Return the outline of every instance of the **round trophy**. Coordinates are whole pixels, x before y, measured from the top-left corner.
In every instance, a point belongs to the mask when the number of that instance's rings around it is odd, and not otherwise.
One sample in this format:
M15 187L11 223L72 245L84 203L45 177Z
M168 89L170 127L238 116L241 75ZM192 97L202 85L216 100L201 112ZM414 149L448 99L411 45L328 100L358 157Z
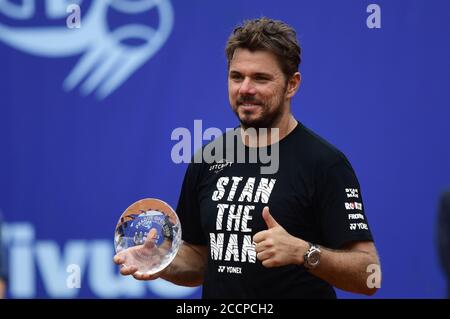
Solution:
M144 274L154 274L162 270L170 264L177 254L181 241L181 226L177 215L170 205L158 199L150 198L146 198L138 201L129 206L120 217L115 230L114 243L116 253L125 256L125 261L122 267L128 267L133 266L138 268L137 273Z

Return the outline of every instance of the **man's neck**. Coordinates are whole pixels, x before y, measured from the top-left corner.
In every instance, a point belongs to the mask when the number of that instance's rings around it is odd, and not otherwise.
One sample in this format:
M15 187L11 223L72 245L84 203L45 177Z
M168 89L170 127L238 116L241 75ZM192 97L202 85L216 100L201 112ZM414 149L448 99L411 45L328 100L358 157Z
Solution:
M297 121L290 112L287 117L272 127L265 129L253 129L255 128L243 129L241 126L241 133L242 141L246 146L251 147L264 147L278 142L284 138L292 132L297 125Z

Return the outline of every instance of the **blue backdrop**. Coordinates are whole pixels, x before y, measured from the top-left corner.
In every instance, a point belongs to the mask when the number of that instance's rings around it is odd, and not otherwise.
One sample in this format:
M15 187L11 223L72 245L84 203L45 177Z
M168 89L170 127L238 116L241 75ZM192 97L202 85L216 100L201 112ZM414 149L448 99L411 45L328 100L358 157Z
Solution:
M212 126L224 130L238 124L228 105L226 66L224 48L226 40L233 27L244 19L265 16L284 20L296 28L303 49L302 86L293 102L293 112L299 120L337 146L349 157L360 180L367 214L375 237L383 268L383 284L376 298L438 298L444 296L444 278L440 271L435 245L435 227L438 195L450 182L450 0L413 0L269 1L145 0L23 1L1 0L0 8L0 206L5 222L4 235L10 272L9 297L22 298L114 298L118 297L191 298L199 296L199 289L180 288L161 281L144 283L121 277L112 263L114 227L122 211L137 199L155 196L176 205L186 164L175 164L171 158L171 149L177 143L170 138L174 129L184 127L193 132L194 120L202 120L203 130ZM68 29L66 7L76 2L81 5L81 29ZM81 289L69 289L66 284L73 263L81 269ZM369 28L368 20L381 22L381 28ZM377 3L381 11L366 10L371 3ZM339 292L340 297L359 297L349 293Z

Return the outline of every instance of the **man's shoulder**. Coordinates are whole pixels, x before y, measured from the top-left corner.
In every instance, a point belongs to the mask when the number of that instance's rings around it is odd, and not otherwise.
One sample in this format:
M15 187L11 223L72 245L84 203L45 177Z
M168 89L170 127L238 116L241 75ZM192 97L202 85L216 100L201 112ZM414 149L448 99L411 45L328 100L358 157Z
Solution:
M446 198L450 198L450 187L447 188L443 191L442 196Z
M449 206L450 208L450 188L448 188L442 192L441 198L442 202L446 204L448 208Z
M299 124L299 138L296 139L296 149L301 153L302 157L307 157L311 161L316 164L326 166L330 166L342 161L348 162L347 158L343 152L334 145L318 134L312 130L300 123Z

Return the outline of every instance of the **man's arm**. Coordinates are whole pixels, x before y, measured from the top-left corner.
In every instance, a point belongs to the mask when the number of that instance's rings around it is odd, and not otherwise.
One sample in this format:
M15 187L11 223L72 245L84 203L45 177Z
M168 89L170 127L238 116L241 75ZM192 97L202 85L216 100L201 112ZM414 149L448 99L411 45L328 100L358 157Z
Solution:
M170 265L157 274L149 275L135 273L138 269L138 265L134 266L122 267L120 271L121 275L133 275L134 278L140 280L153 280L158 278L162 278L175 284L179 285L192 287L201 285L203 281L207 258L207 246L194 245L184 242L182 242L176 256ZM119 265L124 264L126 259L130 259L130 257L122 255L116 255L114 258L114 262ZM138 249L146 249L144 246Z
M379 261L375 247L372 242L364 241L360 242L354 242L344 247L344 250L332 250L325 247L321 246L321 255L320 264L314 269L309 271L314 275L326 281L332 285L340 289L352 292L370 295L374 294L381 283L381 271L379 265ZM291 264L304 265L304 253L309 249L309 244L302 239L292 236L280 225L275 220L270 213L267 207L263 211L263 217L269 229L255 234L254 239L256 246L257 257L265 267L277 267ZM369 289L368 280L369 276L380 276L375 278L376 285L370 285L374 287ZM379 273L367 272L370 265L377 265L375 270Z
M450 276L450 190L444 193L443 193L440 200L440 204L438 217L437 234L439 252L441 263L445 272L447 276Z
M381 282L381 275L377 253L373 242L354 242L345 246L343 250L332 250L325 247L321 246L321 255L320 264L314 269L310 270L311 273L338 288L347 291L369 295L373 295L377 290ZM373 281L369 288L368 279L373 271L377 272L372 276L375 276L375 285ZM376 265L372 271L368 270L369 265ZM303 256L299 256L299 260L303 264Z
M0 279L0 299L4 299L6 294L6 285L4 280Z
M193 245L183 242L174 260L165 270L161 272L160 277L175 284L185 286L198 286L203 284L204 275L207 259L207 247L203 246Z

